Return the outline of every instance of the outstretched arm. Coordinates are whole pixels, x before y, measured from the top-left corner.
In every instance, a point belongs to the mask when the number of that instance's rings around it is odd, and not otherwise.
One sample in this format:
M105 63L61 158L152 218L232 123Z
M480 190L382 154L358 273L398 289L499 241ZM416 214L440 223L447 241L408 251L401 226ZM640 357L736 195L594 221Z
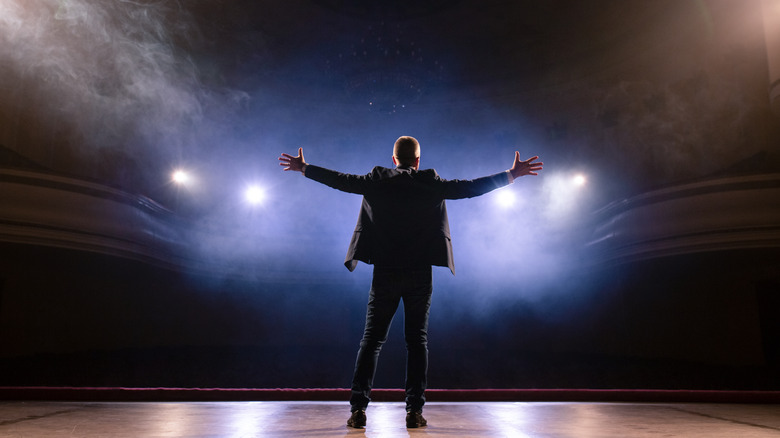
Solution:
M284 153L278 158L280 166L284 166L284 171L297 171L302 173L305 177L329 186L338 190L351 193L364 194L371 183L371 174L365 175L357 175L342 173L306 163L303 154L302 148L298 148L298 156L294 156Z
M513 183L516 178L527 175L537 175L542 168L543 163L535 161L540 157L536 156L523 161L520 160L519 152L515 152L514 162L511 168L505 171L492 175L471 180L445 180L437 178L440 184L439 188L445 199L459 199L479 196L506 185Z
M537 171L541 170L543 163L541 162L534 162L540 157L535 156L524 161L520 161L520 156L518 151L516 151L512 168L509 170L511 174L513 179L518 178L522 176L529 175L538 175Z
M298 155L294 157L286 153L282 153L279 159L281 166L285 166L284 171L297 171L303 173L307 164L304 159L302 147L298 149Z

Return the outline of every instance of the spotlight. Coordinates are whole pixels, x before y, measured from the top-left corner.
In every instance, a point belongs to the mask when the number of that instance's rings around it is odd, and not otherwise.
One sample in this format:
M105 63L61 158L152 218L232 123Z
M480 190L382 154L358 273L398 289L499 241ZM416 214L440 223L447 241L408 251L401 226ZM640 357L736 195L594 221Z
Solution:
M548 193L549 201L546 207L546 212L551 218L562 219L566 217L575 218L580 206L583 205L583 199L589 194L583 193L587 180L585 174L578 173L576 174L551 174L546 177L544 184L544 190Z
M182 170L176 170L172 175L172 179L174 183L181 184L186 184L190 179L189 175L184 171Z
M495 199L497 204L502 208L509 208L513 206L516 202L516 198L514 192L508 189L503 189L505 190L500 190L496 192Z
M253 205L257 205L263 202L265 198L265 193L263 189L258 186L251 186L247 188L245 194L245 198L247 202Z

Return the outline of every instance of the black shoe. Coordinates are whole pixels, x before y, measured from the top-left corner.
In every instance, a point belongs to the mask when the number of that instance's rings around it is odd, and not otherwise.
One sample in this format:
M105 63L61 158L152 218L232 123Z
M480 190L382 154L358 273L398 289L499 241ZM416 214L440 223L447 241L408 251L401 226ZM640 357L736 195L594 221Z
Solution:
M365 411L361 410L353 411L350 417L347 422L347 427L358 428L362 428L366 426L366 418Z
M418 428L427 426L427 420L423 417L421 412L408 412L406 418L406 428Z

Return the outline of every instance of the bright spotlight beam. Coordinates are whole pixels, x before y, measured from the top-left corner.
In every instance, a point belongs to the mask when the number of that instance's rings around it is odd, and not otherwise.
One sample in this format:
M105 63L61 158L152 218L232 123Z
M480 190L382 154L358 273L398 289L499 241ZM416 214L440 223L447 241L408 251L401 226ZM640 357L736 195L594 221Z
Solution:
M190 177L189 176L185 171L181 170L176 170L172 175L172 179L175 183L180 184L185 184L190 181Z
M247 188L245 194L245 198L248 203L252 205L257 205L263 202L265 198L265 192L261 187L257 186L251 186Z
M559 219L576 214L578 206L582 201L584 195L583 191L587 181L585 174L579 173L571 175L553 174L548 176L545 183L545 189L550 195L549 202L546 208L546 212L550 217Z
M516 198L514 192L508 189L503 189L505 190L500 190L496 192L495 199L497 204L502 208L509 208L516 204Z

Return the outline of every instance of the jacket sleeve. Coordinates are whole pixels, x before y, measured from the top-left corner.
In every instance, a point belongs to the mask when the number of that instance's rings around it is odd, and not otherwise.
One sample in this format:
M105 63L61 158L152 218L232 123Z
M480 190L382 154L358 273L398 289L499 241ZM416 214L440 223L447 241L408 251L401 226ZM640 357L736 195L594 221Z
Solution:
M342 173L314 165L307 164L304 175L308 178L338 190L351 193L359 194L363 195L372 183L371 174L363 175L358 175Z
M437 174L435 178L437 189L444 199L458 199L469 198L482 195L491 191L508 185L510 181L506 172L500 172L500 173L471 180L449 180L441 179Z

